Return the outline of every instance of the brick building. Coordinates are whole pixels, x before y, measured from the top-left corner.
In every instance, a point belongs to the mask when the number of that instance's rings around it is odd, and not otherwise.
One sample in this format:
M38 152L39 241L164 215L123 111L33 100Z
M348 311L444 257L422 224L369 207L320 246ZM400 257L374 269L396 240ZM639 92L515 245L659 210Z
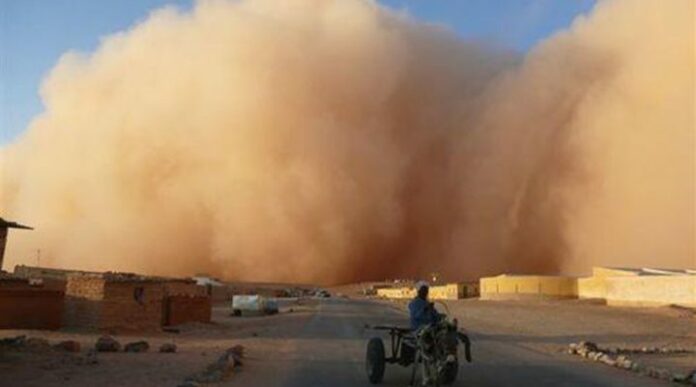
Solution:
M79 274L72 274L68 276L66 285L65 300L64 326L108 331L129 330L157 330L161 325L164 293L160 282L133 275L105 273L101 275Z
M209 322L211 315L210 297L205 294L205 288L197 286L193 280L143 276L132 274L117 273L87 274L69 274L66 282L64 325L70 327L93 329L104 331L149 331L158 330L163 326L195 321Z

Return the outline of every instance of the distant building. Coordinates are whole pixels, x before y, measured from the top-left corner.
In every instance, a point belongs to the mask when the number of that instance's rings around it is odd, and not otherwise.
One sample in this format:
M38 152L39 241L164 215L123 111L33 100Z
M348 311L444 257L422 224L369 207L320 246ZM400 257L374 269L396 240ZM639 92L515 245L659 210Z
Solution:
M607 304L614 305L656 306L669 305L696 306L696 270L687 270L642 268L593 267L593 276L582 278L555 276L513 275L480 278L481 299L565 298L590 298L606 300Z
M505 274L494 277L480 278L480 299L552 299L573 298L577 298L577 279L573 277L540 275L515 275Z
M659 269L653 268L634 268L594 267L592 276L578 279L578 297L583 298L593 298L604 299L610 305L659 306L663 305L678 305L690 307L696 306L696 270Z
M429 289L429 298L440 300L451 300L477 297L479 294L479 284L475 281L470 281L466 282L451 283L433 286L431 285ZM380 287L376 288L376 294L378 297L399 299L409 299L415 297L417 292L413 285L408 286L396 287Z
M162 326L173 325L189 322L209 322L211 318L211 306L210 297L205 293L205 289L196 285L195 281L188 279L171 279L159 277L150 277L126 273L80 274L67 275L65 301L64 326L91 329L103 331L148 331L159 330Z

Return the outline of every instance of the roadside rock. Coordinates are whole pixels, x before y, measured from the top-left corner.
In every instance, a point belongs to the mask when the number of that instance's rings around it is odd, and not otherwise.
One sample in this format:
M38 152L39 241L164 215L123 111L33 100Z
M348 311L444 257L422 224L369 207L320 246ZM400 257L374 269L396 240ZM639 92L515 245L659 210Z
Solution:
M57 344L56 343L53 347L56 349L75 353L80 352L81 348L81 346L79 342L72 340L65 340L67 341L62 341Z
M146 341L135 341L137 342L132 342L125 345L124 350L126 352L131 352L135 353L146 352L149 350L149 343Z
M177 352L177 348L176 344L172 343L164 343L166 344L162 344L159 349L159 352L164 353L173 353Z
M241 359L244 357L245 348L241 345L237 345L230 348L214 362L208 365L205 371L200 372L194 375L188 377L180 387L187 386L196 386L199 384L184 384L187 383L203 383L203 384L220 382L233 372L234 368L242 365Z
M111 336L101 336L97 341L95 345L95 350L98 352L118 352L121 348L121 344Z
M224 356L229 360L231 360L234 362L234 366L242 365L242 360L245 354L245 347L241 345L235 345L227 350Z

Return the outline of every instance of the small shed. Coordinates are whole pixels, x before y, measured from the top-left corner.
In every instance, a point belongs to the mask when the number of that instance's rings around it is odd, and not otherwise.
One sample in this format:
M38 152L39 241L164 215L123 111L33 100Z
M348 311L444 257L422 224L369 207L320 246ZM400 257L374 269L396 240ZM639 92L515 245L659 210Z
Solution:
M64 325L68 327L94 329L102 331L148 331L159 330L162 324L165 293L162 280L133 274L115 273L105 273L100 275L82 274L69 275L66 283Z

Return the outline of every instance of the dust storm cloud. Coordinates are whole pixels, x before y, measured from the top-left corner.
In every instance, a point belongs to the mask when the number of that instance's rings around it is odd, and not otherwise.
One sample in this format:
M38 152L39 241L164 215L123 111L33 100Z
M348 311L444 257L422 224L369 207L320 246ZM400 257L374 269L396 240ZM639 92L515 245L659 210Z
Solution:
M233 279L334 283L441 272L452 279L505 272L581 272L594 264L696 266L694 95L694 3L688 0L651 2L607 1L522 57L491 45L461 40L442 27L427 25L368 1L200 1L190 13L164 8L128 31L106 38L93 54L66 53L41 86L45 109L18 140L0 150L0 213L37 227L32 233L12 235L7 264L33 263L40 247L43 264L84 269L134 271L172 275L206 272Z

